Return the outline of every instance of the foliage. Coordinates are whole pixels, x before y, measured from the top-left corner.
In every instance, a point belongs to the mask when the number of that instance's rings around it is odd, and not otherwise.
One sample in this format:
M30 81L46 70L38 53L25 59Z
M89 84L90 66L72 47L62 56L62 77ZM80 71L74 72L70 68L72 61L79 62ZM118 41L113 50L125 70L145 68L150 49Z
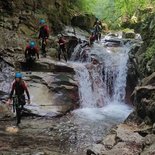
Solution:
M75 5L76 5L82 10L86 12L92 13L96 15L96 17L97 17L105 21L106 23L119 26L122 17L128 17L133 19L132 17L134 16L134 22L137 22L136 15L137 13L138 15L139 11L151 6L151 7L155 5L155 0L75 0L77 1L73 0Z
M153 43L152 46L149 47L145 53L145 56L146 60L150 60L155 54L155 41L153 39Z

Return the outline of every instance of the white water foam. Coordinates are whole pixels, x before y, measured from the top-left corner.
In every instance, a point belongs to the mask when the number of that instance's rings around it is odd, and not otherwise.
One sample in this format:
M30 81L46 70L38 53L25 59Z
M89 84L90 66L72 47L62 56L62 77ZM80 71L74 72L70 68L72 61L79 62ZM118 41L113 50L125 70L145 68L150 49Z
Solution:
M73 64L74 67L76 72L76 77L79 84L79 92L81 107L81 109L75 110L73 113L78 116L83 118L87 118L94 121L95 120L103 120L108 117L109 118L122 120L126 118L131 111L131 107L130 109L129 106L125 104L125 100L126 90L125 92L126 84L127 71L128 53L130 49L131 48L126 46L120 47L112 47L106 48L101 44L95 44L93 48L91 50L91 54L96 55L99 60L102 64L96 65L96 66L89 63L78 63L78 65ZM77 48L76 50L76 55L77 53Z

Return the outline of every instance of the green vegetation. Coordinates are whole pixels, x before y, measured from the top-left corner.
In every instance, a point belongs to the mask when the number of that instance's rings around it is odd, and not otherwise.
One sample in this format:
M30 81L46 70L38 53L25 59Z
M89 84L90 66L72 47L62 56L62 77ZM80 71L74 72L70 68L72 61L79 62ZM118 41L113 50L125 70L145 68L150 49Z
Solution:
M128 18L132 19L132 23L137 22L137 20L136 16L141 16L139 12L143 12L145 14L147 10L146 9L149 8L148 10L151 9L153 9L153 6L155 6L155 0L77 0L75 3L80 9L86 12L92 13L96 15L96 17L97 17L105 21L107 24L115 26L120 26L120 23ZM75 0L71 0L73 1Z
M145 56L146 60L150 60L155 54L155 43L153 39L153 43L152 46L148 47L147 51L145 52Z

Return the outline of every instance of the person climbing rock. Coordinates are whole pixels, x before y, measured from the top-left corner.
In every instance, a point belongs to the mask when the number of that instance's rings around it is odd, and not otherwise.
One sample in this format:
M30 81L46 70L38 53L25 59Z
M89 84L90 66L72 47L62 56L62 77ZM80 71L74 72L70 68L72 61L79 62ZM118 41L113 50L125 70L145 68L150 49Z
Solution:
M45 58L46 56L46 50L47 40L49 37L49 28L46 24L45 20L43 19L42 18L39 22L40 25L39 36L38 38L41 40L41 48L42 54Z
M65 61L67 62L67 60L66 53L67 53L65 45L66 45L66 42L63 37L64 36L58 35L58 40L59 38L58 42L59 46L58 51L58 58L60 62L61 56L62 52L63 53Z
M100 21L97 21L95 26L94 27L94 31L96 40L99 41L101 40L101 35L102 29L102 25Z
M15 75L15 79L12 85L12 87L8 102L8 104L11 104L12 99L13 101L13 105L15 112L16 110L17 126L21 123L22 112L24 107L24 106L26 103L24 92L26 92L28 99L28 104L30 104L30 96L27 86L25 82L22 78L22 74L18 72Z
M29 45L26 47L25 52L26 65L27 71L31 71L31 70L36 59L37 57L39 60L39 51L37 47L35 42L34 41L30 41Z

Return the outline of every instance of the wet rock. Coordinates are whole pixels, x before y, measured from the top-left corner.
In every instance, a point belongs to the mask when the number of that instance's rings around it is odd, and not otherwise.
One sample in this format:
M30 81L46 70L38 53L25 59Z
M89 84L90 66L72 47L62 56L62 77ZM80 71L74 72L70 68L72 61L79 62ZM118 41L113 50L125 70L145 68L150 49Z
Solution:
M120 124L122 125L118 125L116 129L113 129L113 133L108 135L105 137L105 141L103 141L104 145L106 149L102 151L102 154L105 155L125 155L123 154L130 155L138 155L143 149L144 141L143 137L136 132L137 128L136 126L132 126L125 124ZM109 146L111 147L106 147Z
M24 78L27 82L29 87L30 93L31 94L33 94L32 100L32 104L28 105L24 107L29 110L24 112L28 114L28 115L47 116L51 117L59 115L62 115L78 106L78 88L73 78L74 74L73 75L69 73L60 73L52 74L54 73L33 72L30 76L25 74Z
M14 76L14 69L5 62L4 60L0 59L0 71L1 69L0 78L0 99L6 99L4 98L8 97L8 93L10 92L11 82L12 80L13 82Z
M13 113L12 112L11 107L7 106L6 104L0 103L0 119L4 119L9 117L13 117Z
M104 145L100 144L95 144L93 145L91 150L87 150L87 155L97 155L101 154L102 151L106 149L105 148Z
M134 39L136 35L134 31L135 30L125 29L123 32L122 36L124 37L122 38L130 39Z
M151 145L146 147L142 153L140 154L143 155L154 155L155 153L155 142Z
M116 134L111 134L107 136L106 136L104 140L103 141L104 146L107 148L112 148L116 143Z
M126 155L124 154L129 155L137 155L142 151L142 147L134 144L134 142L132 143L119 142L117 145L115 145L113 149L105 151L102 152L102 155Z
M49 58L41 58L41 59L36 61L33 66L32 69L32 71L47 72L67 72L74 73L74 70L71 65L70 67L68 64L54 61ZM20 62L23 69L26 70L26 66L25 62L21 61L23 62Z
M48 155L44 152L36 152L38 153L34 153L31 155Z

